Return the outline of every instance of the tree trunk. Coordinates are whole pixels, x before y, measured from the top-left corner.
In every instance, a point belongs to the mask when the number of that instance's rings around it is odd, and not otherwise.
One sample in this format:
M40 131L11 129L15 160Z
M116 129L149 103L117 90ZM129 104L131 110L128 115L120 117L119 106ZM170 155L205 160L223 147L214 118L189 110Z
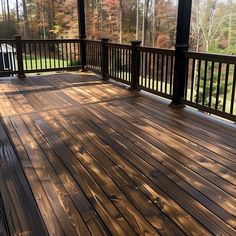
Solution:
M145 26L145 22L146 8L146 0L144 2L143 8L143 12L142 27L142 46L146 45L145 44L146 38L145 34L146 34Z
M16 12L17 20L18 24L20 20L19 17L19 4L18 0L16 0Z
M123 6L124 8L123 4L123 0L120 0L120 43L123 43L123 17L124 19L123 15L124 16Z
M233 5L231 1L230 3L230 7L229 20L228 35L228 48L230 48L232 39L232 9Z
M139 0L137 0L137 1L136 5L137 3L136 8L136 40L140 39L139 38Z
M155 47L156 41L156 16L155 18L156 12L156 0L153 0L153 18L152 33L152 39L153 43L152 41L152 46Z
M10 21L10 13L9 0L6 0L7 8L7 20Z
M148 16L149 6L150 0L146 0L144 1L143 16L143 25L142 29L143 27L142 32L142 46L145 46L146 44L146 37L147 39L146 34L147 36L146 32L148 27Z
M24 37L25 39L29 39L30 37L30 29L28 15L28 11L27 7L26 0L22 0L23 9L23 13L24 17L23 16L24 20Z

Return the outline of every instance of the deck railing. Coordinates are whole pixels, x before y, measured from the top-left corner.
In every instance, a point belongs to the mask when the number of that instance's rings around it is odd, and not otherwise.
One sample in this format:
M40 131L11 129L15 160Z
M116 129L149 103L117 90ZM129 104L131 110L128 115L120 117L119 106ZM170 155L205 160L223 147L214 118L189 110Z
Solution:
M190 52L186 52L185 55L187 61L188 61L186 86L185 87L185 102L186 104L205 111L211 113L221 116L226 118L235 120L236 112L236 97L235 93L236 81L236 57L234 56L213 54L201 53Z
M13 40L0 40L0 76L7 75L12 75L17 74L23 78L25 73L30 73L41 72L78 69L81 68L80 55L80 39L75 39L37 40L23 40L18 36Z
M169 98L173 95L173 90L174 68L174 62L175 54L173 50L159 49L150 48L144 47L140 47L139 50L141 54L141 58L140 67L141 69L139 83L139 88L158 95Z
M123 83L130 85L131 89L144 90L170 99L175 96L176 89L180 91L185 91L182 103L206 112L220 116L236 122L236 56L231 56L205 53L183 52L184 67L180 69L185 71L183 80L179 83L175 83L176 71L176 65L181 64L175 62L176 54L175 50L141 47L139 41L134 41L129 45L125 45L110 43L107 38L100 41L96 41L80 39L34 40L23 40L18 36L13 40L0 40L0 76L13 75L17 75L23 78L25 73L80 69L84 67L102 75L103 79L107 79L111 78Z

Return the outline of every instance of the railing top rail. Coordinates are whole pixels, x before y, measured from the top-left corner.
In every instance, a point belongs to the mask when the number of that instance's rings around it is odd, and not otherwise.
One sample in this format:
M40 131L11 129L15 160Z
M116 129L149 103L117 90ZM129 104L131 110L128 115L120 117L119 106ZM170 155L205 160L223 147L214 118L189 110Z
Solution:
M0 39L0 43L15 43L15 40L13 39Z
M189 59L194 59L210 61L220 63L236 64L236 56L230 55L219 54L209 53L191 52L185 52L185 57Z
M174 56L175 54L175 50L169 49L155 48L149 47L145 47L141 46L137 48L139 49L137 50L144 52L150 52L162 54Z
M116 43L107 43L108 47L114 47L124 49L130 49L128 50L132 49L131 45L120 44Z
M75 42L79 42L82 40L78 39L29 39L31 40L27 39L23 39L22 42L25 43L66 43L71 42L71 43Z
M86 40L88 39L84 40L85 42L90 43L97 44L101 44L101 41L93 40Z

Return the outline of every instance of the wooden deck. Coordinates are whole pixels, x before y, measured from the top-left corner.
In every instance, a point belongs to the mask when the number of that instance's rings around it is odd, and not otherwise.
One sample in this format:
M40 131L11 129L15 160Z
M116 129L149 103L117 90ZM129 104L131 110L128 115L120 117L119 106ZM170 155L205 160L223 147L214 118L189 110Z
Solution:
M24 80L0 79L0 108L2 125L0 129L0 235L78 235L126 235L236 235L236 126L215 119L196 111L186 110L174 110L168 106L168 102L144 93L133 93L121 86L110 82L103 82L92 74L67 73L28 78Z

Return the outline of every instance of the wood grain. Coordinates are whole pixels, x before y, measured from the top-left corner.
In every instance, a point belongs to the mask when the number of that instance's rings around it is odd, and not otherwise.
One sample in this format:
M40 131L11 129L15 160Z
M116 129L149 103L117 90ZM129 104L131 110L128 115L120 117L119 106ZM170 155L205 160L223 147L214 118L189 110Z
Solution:
M7 235L95 235L174 235L236 235L236 126L189 109L174 110L168 106L168 102L150 95L128 91L123 85L107 81L102 81L96 76L90 73L65 73L31 77L23 80L11 79L0 79L0 114L2 115L0 129L0 234Z

